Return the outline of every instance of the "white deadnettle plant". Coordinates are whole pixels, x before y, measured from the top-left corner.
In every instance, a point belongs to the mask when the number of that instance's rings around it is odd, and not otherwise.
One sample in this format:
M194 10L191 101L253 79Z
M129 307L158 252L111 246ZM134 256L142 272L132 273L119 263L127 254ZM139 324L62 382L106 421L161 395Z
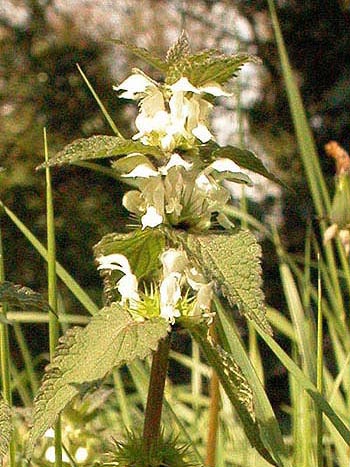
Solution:
M244 374L231 356L208 337L208 327L213 320L212 306L214 285L224 296L230 306L237 305L240 311L270 333L270 327L266 319L260 283L260 250L253 235L244 230L232 230L232 223L225 216L225 208L231 197L224 183L228 180L239 183L252 184L236 164L274 179L255 155L248 151L231 146L219 147L209 129L209 116L215 97L228 96L221 86L234 76L243 64L254 59L248 55L223 56L215 50L191 54L187 38L183 34L163 60L133 46L130 50L149 61L164 74L164 83L159 83L137 70L116 88L120 97L138 101L139 112L135 122L137 132L132 139L116 136L101 135L73 142L48 162L50 166L113 156L113 174L132 187L123 197L123 205L137 220L136 228L126 233L116 232L105 235L94 248L95 257L104 280L104 306L91 319L85 328L73 328L59 345L34 404L33 427L27 449L28 458L32 453L36 442L55 421L57 416L79 391L81 385L101 380L114 368L152 354L152 369L141 444L133 436L116 448L115 465L195 465L184 460L184 450L180 448L175 462L173 444L162 439L161 422L162 400L159 396L164 387L172 333L180 328L188 331L199 344L208 362L216 371L231 402L236 407L252 443L267 460L271 458L260 435L271 426L257 424L253 413L252 392ZM278 446L276 459L282 451Z

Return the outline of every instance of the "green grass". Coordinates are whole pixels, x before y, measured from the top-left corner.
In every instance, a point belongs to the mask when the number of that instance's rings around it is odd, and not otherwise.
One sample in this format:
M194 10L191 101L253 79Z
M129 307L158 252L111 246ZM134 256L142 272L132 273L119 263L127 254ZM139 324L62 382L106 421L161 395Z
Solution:
M264 235L273 242L278 256L281 285L285 298L286 309L268 309L268 317L277 337L282 337L291 349L288 353L270 336L249 324L249 343L244 343L231 316L217 300L216 305L219 322L219 339L224 348L232 353L253 390L256 415L259 419L264 442L277 465L299 467L348 467L350 463L350 333L348 315L348 306L350 294L350 265L339 242L325 246L319 243L311 229L306 233L304 257L294 257L285 251L277 233L253 218L247 211L243 202L243 209L229 208L225 214L240 220L247 226ZM56 344L60 325L85 324L98 308L75 280L55 259L54 218L50 177L47 169L47 208L48 242L47 250L13 212L1 204L8 221L13 222L42 257L48 268L48 292L52 313L12 311L3 304L2 315L14 323L14 338L23 358L23 368L18 369L11 360L9 345L9 324L0 322L1 340L1 377L3 398L11 407L13 398L19 395L22 406L29 408L36 389L44 356L35 359L31 356L23 334L23 327L31 323L48 323L51 356ZM126 430L136 430L141 425L146 398L149 373L149 362L135 362L126 370L116 370L108 381L108 385L93 398L74 403L64 414L56 429L56 449L68 451L72 466L77 447L86 447L90 455L84 465L90 465L101 458L101 453L107 449L107 438L124 438ZM197 344L193 342L191 356L172 352L171 357L187 375L186 383L176 385L167 380L163 419L166 432L175 433L183 442L192 444L194 458L200 463L204 463L210 401L207 388L211 370L200 357ZM273 0L268 1L299 150L316 213L323 219L329 214L331 197L326 185L300 93L289 61ZM240 422L226 396L222 392L219 416L219 431L216 448L216 467L252 467L269 465L250 446ZM264 387L264 371L260 345L262 341L288 371L290 405L282 407L288 420L289 432L275 415ZM28 429L28 420L21 411L16 410L14 416L15 431L9 450L9 466L24 466L23 445ZM80 302L87 316L61 314L57 304L56 277L57 275ZM51 440L43 437L32 465L47 465L42 460ZM114 131L118 132L106 110L80 69L83 77ZM0 281L5 279L3 261L7 252L0 251ZM325 221L321 220L319 228L322 235L325 228ZM327 335L327 351L322 347Z

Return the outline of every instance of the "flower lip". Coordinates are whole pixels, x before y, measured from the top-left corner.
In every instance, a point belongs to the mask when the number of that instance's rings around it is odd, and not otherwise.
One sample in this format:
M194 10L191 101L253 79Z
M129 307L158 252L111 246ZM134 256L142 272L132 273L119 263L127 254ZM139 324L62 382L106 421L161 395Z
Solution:
M122 177L134 177L147 178L154 177L159 175L158 171L154 170L151 166L146 163L145 163L137 165L131 172L122 175Z
M232 93L228 93L224 91L220 85L215 82L209 82L203 86L199 88L201 92L205 92L205 93L213 95L215 97L228 97L232 96Z
M99 265L97 268L99 270L105 269L114 270L118 270L126 274L131 274L131 269L128 260L124 255L120 254L111 254L109 255L102 255L97 258Z
M147 87L155 87L155 85L150 78L148 78L142 74L134 73L127 78L118 86L113 86L114 91L124 91L119 97L127 99L135 99L135 96L138 94L146 91Z
M234 162L231 159L227 158L220 158L213 162L209 167L218 172L237 172L241 171L240 167Z
M154 206L148 206L146 212L142 217L141 220L142 226L142 230L148 227L154 228L161 224L163 220L163 216L159 214Z
M181 92L192 92L198 94L200 93L200 90L191 84L187 77L182 77L176 82L170 86L171 90L176 92L180 91Z
M193 165L193 163L185 161L179 154L175 153L173 153L170 158L167 164L166 165L159 168L159 172L163 175L166 175L171 168L176 167L182 167L187 171L191 169Z
M192 131L192 134L197 138L203 143L209 142L211 138L212 139L213 136L208 129L203 123L199 123Z

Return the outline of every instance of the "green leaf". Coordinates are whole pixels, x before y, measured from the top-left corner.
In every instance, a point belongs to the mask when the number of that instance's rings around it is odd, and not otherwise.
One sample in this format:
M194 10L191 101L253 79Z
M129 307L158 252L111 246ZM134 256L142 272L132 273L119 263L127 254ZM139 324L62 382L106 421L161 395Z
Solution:
M153 229L137 230L130 233L112 233L105 236L94 247L94 255L96 259L99 255L122 254L128 258L131 269L138 279L149 278L158 270L160 265L159 256L165 248L165 237L159 230ZM101 274L104 278L104 292L106 303L110 303L118 299L119 295L116 288L116 283L120 277L119 271L103 271L102 269Z
M119 39L112 39L112 42L125 48L130 52L142 59L147 63L151 65L155 68L161 71L165 72L168 67L167 63L163 60L155 55L149 52L147 49L138 47L132 44L123 41Z
M183 30L179 38L173 46L167 51L166 60L167 64L169 65L182 61L184 57L188 56L190 53L190 48L188 40L186 33Z
M163 153L157 148L150 146L146 146L139 142L113 136L101 135L97 135L89 138L84 138L76 140L68 145L54 156L50 158L47 164L49 166L60 166L64 164L70 164L85 160L106 158L138 152L144 154L149 154L158 157L162 157ZM38 169L44 168L47 165L44 163L39 165Z
M143 231L139 229L128 233L110 233L103 237L93 248L95 257L117 253L126 256L129 262L131 269L138 279L149 277L154 271L158 270L160 265L159 256L165 248L165 237L162 232L156 229L148 229Z
M40 293L35 292L29 288L21 285L16 285L11 282L7 281L0 282L0 303L4 303L8 304L12 308L18 308L25 311L30 310L37 310L49 312L50 308L48 303Z
M189 59L190 65L191 63L188 77L191 83L196 86L200 86L213 81L219 84L224 84L232 77L236 76L243 65L249 62L260 63L260 59L254 56L247 54L239 54L231 56L200 53L201 54L191 56Z
M277 183L283 186L283 184L278 178L268 171L260 159L252 152L248 150L232 146L218 147L218 145L216 150L213 146L213 151L210 156L211 160L215 160L219 158L226 158L230 159L242 168L247 169L251 171L261 175L268 179Z
M217 333L221 344L233 357L235 361L240 367L248 381L248 382L254 393L254 406L257 422L259 426L261 439L268 451L272 454L278 465L285 467L290 467L288 452L283 440L279 425L261 381L241 340L241 336L234 322L231 312L223 308L219 300L215 298L215 306L218 316L218 322Z
M129 313L117 303L113 303L110 307L105 307L93 316L89 324L85 328L73 327L59 341L52 363L47 366L45 375L40 389L34 401L33 424L26 451L26 456L31 457L36 442L48 428L53 426L58 415L65 407L79 392L79 386L94 382L103 378L111 369L131 362L137 358L143 359L157 347L158 341L167 335L168 323L161 318L157 318L142 322L135 322Z
M187 245L189 249L197 258L206 275L212 280L216 281L222 292L232 306L237 305L240 312L249 319L255 322L268 333L272 332L266 317L266 312L263 293L261 289L262 284L260 259L261 255L261 249L253 235L248 230L240 230L234 233L211 233L204 235L187 234Z
M247 436L250 442L265 459L272 464L277 465L265 447L261 439L259 428L255 416L253 396L253 392L240 368L231 355L216 344L208 337L208 331L207 327L201 326L197 326L190 329L194 338L199 344L209 364L214 368L227 395L234 407L240 418Z
M0 393L0 465L2 465L2 461L3 457L7 454L13 429L13 425L11 419L11 409L7 403L4 400Z

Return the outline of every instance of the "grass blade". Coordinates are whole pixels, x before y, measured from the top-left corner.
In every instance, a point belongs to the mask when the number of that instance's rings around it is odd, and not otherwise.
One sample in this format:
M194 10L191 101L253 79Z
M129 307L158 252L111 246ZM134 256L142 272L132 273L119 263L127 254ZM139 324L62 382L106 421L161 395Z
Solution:
M73 294L90 314L95 314L98 310L98 308L88 295L78 284L68 272L58 263L56 264L57 274ZM11 220L43 258L47 261L47 249L42 244L20 220L13 212L0 201L0 206Z

